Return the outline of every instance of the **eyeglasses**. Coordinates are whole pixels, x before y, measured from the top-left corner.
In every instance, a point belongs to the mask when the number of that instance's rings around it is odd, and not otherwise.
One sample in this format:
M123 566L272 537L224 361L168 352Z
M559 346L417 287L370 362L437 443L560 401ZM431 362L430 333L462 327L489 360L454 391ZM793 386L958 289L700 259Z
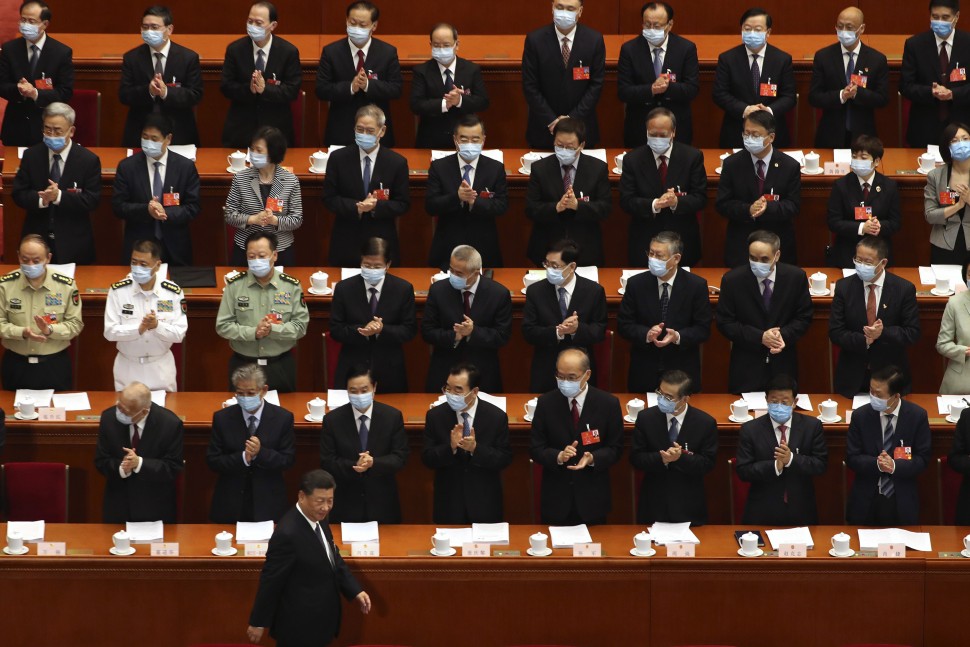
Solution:
M446 395L456 395L466 397L471 392L461 392L451 389L446 386L441 389L442 393Z
M542 267L549 269L560 270L567 268L569 264L564 265L559 263L548 261L543 261Z
M853 263L863 265L870 267L874 267L878 265L880 261L872 262L856 257L853 259Z
M661 391L658 388L655 392L659 400L661 398L670 403L676 403L680 398L675 397L673 398L665 394Z

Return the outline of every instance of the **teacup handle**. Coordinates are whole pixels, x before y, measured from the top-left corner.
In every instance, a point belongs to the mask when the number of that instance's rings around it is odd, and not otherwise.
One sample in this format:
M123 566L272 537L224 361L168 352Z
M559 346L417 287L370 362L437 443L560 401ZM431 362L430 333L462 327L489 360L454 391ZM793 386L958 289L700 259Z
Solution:
M523 168L525 168L526 164L525 163L525 157L523 156L521 157L520 158L520 166Z
M309 402L306 405L308 413L311 413L312 411Z
M835 540L833 536L831 539L832 548L835 549Z
M308 155L308 160L311 167L313 166L313 157L311 154L309 157Z

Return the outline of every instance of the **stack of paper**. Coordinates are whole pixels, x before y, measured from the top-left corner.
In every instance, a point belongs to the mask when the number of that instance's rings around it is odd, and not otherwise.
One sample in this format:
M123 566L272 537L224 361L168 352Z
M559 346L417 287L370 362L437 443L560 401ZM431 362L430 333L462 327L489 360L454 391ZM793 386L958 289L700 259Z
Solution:
M931 268L934 274L936 280L944 279L948 281L951 290L956 285L965 283L963 276L962 267L958 265L954 265L932 264Z
M279 395L277 390L269 390L264 397L266 402L268 402L277 406L280 406Z
M36 407L49 407L54 393L53 389L38 390L24 389L17 389L15 395L14 403L18 404L28 397L32 399Z
M164 540L164 526L161 520L149 522L126 522L126 529L132 543L145 543L160 542Z
M507 398L503 396L496 396L480 391L479 396L482 400L499 408L504 412L507 412Z
M91 406L86 392L72 393L54 394L52 397L53 407L58 408L63 408L67 411L79 411L90 410Z
M348 391L344 389L328 389L327 396L327 406L328 410L332 411L336 408L349 403Z
M647 404L647 408L657 406L658 399L658 395L654 392L650 392L646 394Z
M852 409L855 410L870 404L871 399L869 394L858 394L853 396Z
M467 527L465 528L436 528L436 535L449 537L450 546L455 548L474 541L472 528Z
M68 263L64 264L49 264L47 269L53 272L72 278L74 278L76 273L76 263Z
M670 543L688 543L699 544L700 542L696 536L690 529L690 522L677 523L655 522L648 530L655 543L659 545L664 545Z
M44 540L45 526L45 521L41 520L32 522L16 521L11 521L7 523L7 532L8 536L14 532L19 533L20 537L26 542L40 542Z
M750 409L761 410L767 409L766 393L763 391L761 392L748 392L742 393L742 399L747 402Z
M570 548L576 544L588 543L592 543L592 539L589 532L588 527L584 524L559 527L555 526L549 526L551 543L553 548Z
M853 276L856 274L856 270L853 268L842 268L843 278Z
M851 149L833 149L833 161L838 164L843 164L850 165L852 156Z
M353 267L351 268L341 268L341 281L361 274L361 267Z
M766 533L773 549L777 550L780 544L805 544L808 550L814 548L814 542L808 527L798 527L796 528L767 530Z
M939 150L939 145L932 144L927 146L927 155L933 156L936 163L944 164L941 154Z
M785 154L789 156L793 159L798 162L801 167L805 167L805 156L802 150L795 151L784 151Z
M603 149L586 149L582 150L582 154L588 155L597 159L607 164L607 153L605 148Z
M197 156L197 147L193 144L189 144L185 145L169 145L167 149L196 162Z
M355 523L341 522L341 539L342 543L362 542L379 542L379 525L377 521Z
M236 543L240 544L253 543L263 543L268 542L272 535L274 530L274 525L272 521L266 521L262 522L237 522L236 529Z
M161 407L165 407L166 397L166 391L162 390L152 390L151 393L151 401L157 405Z
M576 268L576 274L582 277L592 281L595 283L598 283L598 268L595 266L584 266Z
M476 523L472 524L473 541L476 542L500 545L509 545L509 525L506 521L501 523Z
M649 271L646 269L623 269L620 276L628 281L632 277L637 275Z
M858 533L861 550L876 550L879 544L890 543L903 543L910 549L927 552L932 550L930 533L918 533L896 528L887 529L859 529Z
M970 406L970 395L942 395L937 397L938 413L942 415L949 415L949 405L957 405L960 407L966 407Z

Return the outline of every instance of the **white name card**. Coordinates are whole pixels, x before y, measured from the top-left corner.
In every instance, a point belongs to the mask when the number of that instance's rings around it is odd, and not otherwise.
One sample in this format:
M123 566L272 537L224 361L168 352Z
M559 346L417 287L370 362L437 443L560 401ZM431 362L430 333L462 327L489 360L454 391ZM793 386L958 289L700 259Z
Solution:
M904 543L880 543L877 547L877 558L906 558L906 547Z
M602 555L601 543L579 543L573 545L573 557L601 557Z
M37 409L39 416L39 420L42 421L61 422L66 421L66 409L62 407L40 407Z
M258 543L248 543L244 544L244 556L249 557L261 557L265 556L268 547L268 543L264 542Z
M38 542L37 547L37 552L38 556L66 556L66 542Z
M807 558L807 546L803 543L798 544L794 543L783 543L778 546L778 556L784 558Z
M695 544L689 543L675 542L677 543L670 543L666 545L668 557L691 558L695 557Z
M351 557L380 557L380 546L379 542L351 542Z
M171 542L150 543L150 555L153 557L179 557L179 543Z
M477 542L471 542L462 544L462 557L491 557L491 545L487 543Z

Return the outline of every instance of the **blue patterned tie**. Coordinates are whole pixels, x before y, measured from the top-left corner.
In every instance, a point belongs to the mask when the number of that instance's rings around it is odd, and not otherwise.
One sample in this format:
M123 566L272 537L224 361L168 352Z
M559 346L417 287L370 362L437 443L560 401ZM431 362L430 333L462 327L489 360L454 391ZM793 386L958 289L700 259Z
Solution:
M561 314L562 320L566 320L568 313L568 306L566 298L567 293L565 288L561 287L558 289L559 297L559 306Z
M755 97L760 96L760 83L761 73L758 62L760 54L753 54L753 62L751 68L751 72L754 88Z
M679 421L675 418L671 418L670 422L669 431L669 439L672 446L675 443L679 434Z
M471 164L467 164L463 166L463 175L462 177L463 181L471 186L471 182L470 175L473 168Z
M463 420L462 437L469 437L471 434L471 427L469 421L469 414L466 412L462 412L461 415Z
M365 156L364 161L363 179L364 189L364 198L366 199L369 192L369 188L371 183L371 160L369 156Z
M894 431L893 420L894 414L886 414L887 422L885 430L883 433L883 449L891 456L893 451ZM878 486L880 494L886 497L892 496L894 492L894 484L889 474L884 474L880 476Z
M662 72L663 55L664 51L660 48L655 48L653 52L654 56L654 62L653 60L654 67L655 77L659 78Z

